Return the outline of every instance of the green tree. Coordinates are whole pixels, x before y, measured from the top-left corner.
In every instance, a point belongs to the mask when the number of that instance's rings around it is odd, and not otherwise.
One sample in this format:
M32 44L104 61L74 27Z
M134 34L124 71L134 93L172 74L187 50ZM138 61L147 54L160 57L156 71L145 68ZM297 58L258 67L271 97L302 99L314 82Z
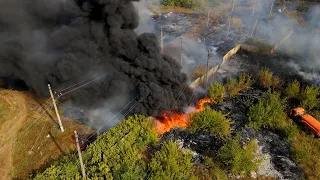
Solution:
M181 180L194 179L195 177L193 173L192 154L189 152L182 152L177 143L170 141L166 142L162 145L161 150L156 152L153 157L150 163L149 162L149 167L150 175L148 179L155 180L171 179L176 180Z
M230 135L231 133L230 127L231 121L225 117L228 116L218 111L213 110L209 108L204 109L206 110L200 112L193 117L193 120L190 126L191 131L203 131L210 132L215 135L217 135L221 137L226 137Z
M269 127L273 128L280 127L284 127L286 123L287 114L284 112L285 108L285 104L286 100L280 98L280 94L277 92L271 92L270 90L266 93L266 97L262 98L260 98L258 103L250 108L248 113L249 121L249 126L254 128L258 130L262 127Z
M255 157L254 152L255 154L257 148L256 144L252 139L246 146L245 144L242 148L239 142L240 141L240 137L238 134L235 139L230 140L219 150L218 155L219 159L230 168L231 172L238 175L242 174L247 173L247 174L254 170L259 166L260 162L260 160L255 160Z

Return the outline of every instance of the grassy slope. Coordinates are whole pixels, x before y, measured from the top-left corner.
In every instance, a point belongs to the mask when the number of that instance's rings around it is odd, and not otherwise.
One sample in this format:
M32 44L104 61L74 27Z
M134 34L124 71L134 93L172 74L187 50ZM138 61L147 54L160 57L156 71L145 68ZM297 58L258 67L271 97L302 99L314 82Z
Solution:
M54 112L49 107L52 101L44 100L39 100L40 102L31 94L8 90L0 90L0 179L21 178L26 177L33 170L41 168L44 165L52 160L56 159L62 155L74 152L75 146L72 137L74 128L78 130L80 134L85 134L87 135L93 132L87 126L78 124L69 119L61 118L65 128L65 132L61 133L57 125ZM43 104L44 110L39 104ZM51 133L51 137L47 135Z

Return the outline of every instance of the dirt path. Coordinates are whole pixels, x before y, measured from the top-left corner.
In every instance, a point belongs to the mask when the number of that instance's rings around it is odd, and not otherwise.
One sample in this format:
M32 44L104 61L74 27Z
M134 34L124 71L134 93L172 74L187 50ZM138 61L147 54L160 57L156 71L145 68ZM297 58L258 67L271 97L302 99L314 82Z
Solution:
M25 97L18 93L10 92L11 93L2 92L0 95L0 99L6 109L5 110L5 116L1 117L7 119L0 119L4 122L0 128L0 179L5 180L10 179L10 172L13 170L12 157L13 152L12 151L16 136L16 134L25 120L27 116L27 109L25 101Z

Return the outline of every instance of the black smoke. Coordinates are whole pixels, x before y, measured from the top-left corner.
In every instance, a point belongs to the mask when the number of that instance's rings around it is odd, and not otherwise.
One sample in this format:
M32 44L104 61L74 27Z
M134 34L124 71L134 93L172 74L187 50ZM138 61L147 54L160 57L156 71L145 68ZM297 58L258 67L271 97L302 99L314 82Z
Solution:
M131 0L0 0L0 77L14 77L23 81L40 96L48 97L47 83L51 84L54 89L62 89L88 78L94 78L101 75L105 75L102 79L76 91L70 93L70 97L78 106L91 107L99 106L103 102L111 99L116 96L128 95L133 98L138 94L137 103L132 112L155 116L165 110L171 109L173 105L184 106L188 101L189 89L182 91L186 86L187 80L186 76L180 72L181 68L175 60L160 53L158 40L154 34L145 33L139 36L133 31L138 25L139 18Z

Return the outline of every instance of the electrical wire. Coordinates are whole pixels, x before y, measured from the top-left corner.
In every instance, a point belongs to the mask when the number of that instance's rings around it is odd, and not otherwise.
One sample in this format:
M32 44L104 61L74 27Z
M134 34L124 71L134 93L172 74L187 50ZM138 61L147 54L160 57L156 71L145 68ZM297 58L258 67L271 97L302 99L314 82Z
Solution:
M58 95L58 98L60 98L60 97L75 91L81 88L86 86L91 83L107 75L102 75L88 82L86 82L86 83L79 86L66 92L62 93Z

